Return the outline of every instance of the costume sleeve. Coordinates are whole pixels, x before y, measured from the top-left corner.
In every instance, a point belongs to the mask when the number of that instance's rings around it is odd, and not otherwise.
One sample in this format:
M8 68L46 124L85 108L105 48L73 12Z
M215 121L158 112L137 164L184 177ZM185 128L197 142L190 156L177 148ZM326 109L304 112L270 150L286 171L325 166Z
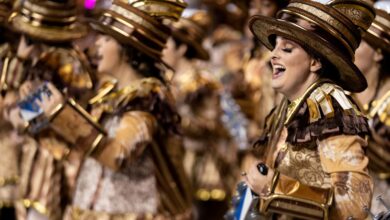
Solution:
M112 127L108 129L108 135L106 144L97 157L97 160L103 164L115 170L120 169L125 162L140 155L143 151L145 147L151 143L157 126L156 124L156 120L151 114L140 111L130 111L121 116L118 120L116 125L109 125Z
M349 217L353 217L353 219L365 219L368 215L362 208L366 206L369 207L372 198L373 184L371 179L367 171L368 158L365 155L363 148L366 144L366 141L357 135L338 135L319 141L319 152L321 163L325 172L329 173L331 177L331 182L334 192L334 202L331 211L330 219L346 219Z

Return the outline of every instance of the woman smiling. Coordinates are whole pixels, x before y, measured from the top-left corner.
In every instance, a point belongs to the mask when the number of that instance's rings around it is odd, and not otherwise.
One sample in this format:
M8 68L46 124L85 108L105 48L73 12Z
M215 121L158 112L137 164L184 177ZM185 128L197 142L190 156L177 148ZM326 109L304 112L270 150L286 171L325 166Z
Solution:
M263 159L250 166L245 175L246 184L261 197L260 211L266 214L274 212L301 218L362 219L366 217L364 207L369 206L372 194L372 182L367 170L368 160L364 153L366 142L364 138L368 131L368 123L346 91L363 91L367 85L365 78L353 63L354 52L359 44L360 38L359 29L368 29L375 15L371 5L358 1L332 1L331 5L325 5L312 1L293 0L286 8L279 11L277 19L257 15L252 18L249 25L256 38L272 51L272 87L286 97L268 117L265 132L254 146Z
M101 88L93 99L88 103L92 105L92 114L103 125L107 132L107 137L97 149L85 159L77 180L73 203L67 219L185 219L190 217L190 197L181 159L182 147L177 131L179 119L174 107L172 95L166 85L162 74L164 64L161 59L162 50L170 32L168 28L146 13L122 1L115 0L109 8L104 10L98 19L91 26L100 33L96 42L98 57L97 68L101 75Z

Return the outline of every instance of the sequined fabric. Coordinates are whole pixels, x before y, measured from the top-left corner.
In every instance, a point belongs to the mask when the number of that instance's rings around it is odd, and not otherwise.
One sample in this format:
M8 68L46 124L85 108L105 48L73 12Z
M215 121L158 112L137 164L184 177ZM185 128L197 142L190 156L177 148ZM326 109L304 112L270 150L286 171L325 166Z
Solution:
M102 119L107 135L101 150L92 154L85 162L82 168L77 182L75 195L71 210L79 210L80 217L75 216L73 211L66 215L72 219L124 219L137 219L141 216L156 216L161 215L174 217L187 213L189 200L186 194L188 185L181 166L178 162L182 157L181 141L176 139L176 126L177 118L170 102L171 93L156 78L145 78L134 82L121 90L114 91L100 98L95 107L102 107L106 114Z
M77 183L75 197L73 204L74 206L87 211L91 206L93 210L98 212L115 213L156 213L158 204L158 193L156 187L156 179L152 172L153 168L153 164L149 154L144 157L132 165L134 166L129 166L120 172L115 172L103 166L95 160L90 158L86 160L83 166Z
M307 147L301 141L298 148L293 143L289 142L289 133L291 130L286 128L290 125L282 125L282 130L275 143L274 149L270 151L268 160L280 171L282 180L284 176L295 179L301 183L306 185L325 189L332 188L334 193L334 202L330 210L330 219L346 219L351 216L354 219L366 219L367 213L362 209L366 206L369 207L371 202L373 186L373 183L367 171L368 159L364 151L367 143L361 136L365 131L357 129L355 134L343 134L343 130L339 128L338 132L333 131L331 135L317 139L310 138L306 143ZM334 113L343 111L341 105L333 105ZM296 115L304 115L306 112L301 112L302 108L308 110L304 104L303 107L298 106L299 110ZM310 123L307 121L299 122L292 114L292 122L299 124ZM304 134L304 128L295 127L294 132ZM350 128L348 121L344 121L343 124ZM362 117L355 112L356 117ZM344 98L341 100L350 100ZM333 102L337 102L336 98ZM311 119L310 117L304 120ZM313 139L315 141L313 146Z

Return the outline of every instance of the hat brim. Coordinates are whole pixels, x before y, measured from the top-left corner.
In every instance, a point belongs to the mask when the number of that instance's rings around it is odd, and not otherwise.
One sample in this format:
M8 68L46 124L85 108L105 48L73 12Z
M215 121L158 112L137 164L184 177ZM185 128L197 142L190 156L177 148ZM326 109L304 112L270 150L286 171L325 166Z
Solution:
M196 53L196 58L203 60L209 60L210 58L209 52L199 43L189 39L185 35L174 29L172 32L172 36L176 39L184 43L193 49Z
M133 47L140 52L150 57L158 63L161 63L164 67L165 68L173 70L173 68L166 63L159 57L154 54L149 52L148 48L143 47L136 39L119 33L119 32L113 29L113 27L109 26L103 25L97 21L92 21L90 24L93 29L98 31L104 34L106 34L113 37L121 43L125 45L129 45L129 46Z
M362 35L363 39L369 43L369 44L375 48L378 48L383 50L387 52L388 53L390 53L390 49L389 42L386 42L384 39L367 32L364 32Z
M260 42L264 44L269 50L273 50L274 44L272 41L274 36L281 36L296 42L305 48L307 48L326 59L337 68L339 76L339 80L334 82L346 90L352 92L363 92L367 87L367 81L361 72L352 61L352 60L344 55L336 48L319 36L311 32L306 30L299 26L283 20L257 15L252 17L249 23L250 29ZM333 72L328 74L334 74Z
M72 28L60 28L40 26L35 26L25 22L22 16L19 14L11 18L10 23L12 29L18 32L23 33L34 39L42 40L48 42L65 42L74 40L82 37L87 34L87 26L80 23L73 24Z

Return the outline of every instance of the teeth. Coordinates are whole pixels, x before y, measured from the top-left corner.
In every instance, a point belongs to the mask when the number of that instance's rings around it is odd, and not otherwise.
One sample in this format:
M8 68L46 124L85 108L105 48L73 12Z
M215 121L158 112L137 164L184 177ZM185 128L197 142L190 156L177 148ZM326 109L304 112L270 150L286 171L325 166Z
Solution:
M284 68L282 65L276 64L275 63L274 68Z
M277 64L273 66L275 70L285 70L285 67L281 65Z
M279 74L281 72L285 71L286 68L283 66L279 64L275 64L274 66L273 64L274 72L275 74Z

